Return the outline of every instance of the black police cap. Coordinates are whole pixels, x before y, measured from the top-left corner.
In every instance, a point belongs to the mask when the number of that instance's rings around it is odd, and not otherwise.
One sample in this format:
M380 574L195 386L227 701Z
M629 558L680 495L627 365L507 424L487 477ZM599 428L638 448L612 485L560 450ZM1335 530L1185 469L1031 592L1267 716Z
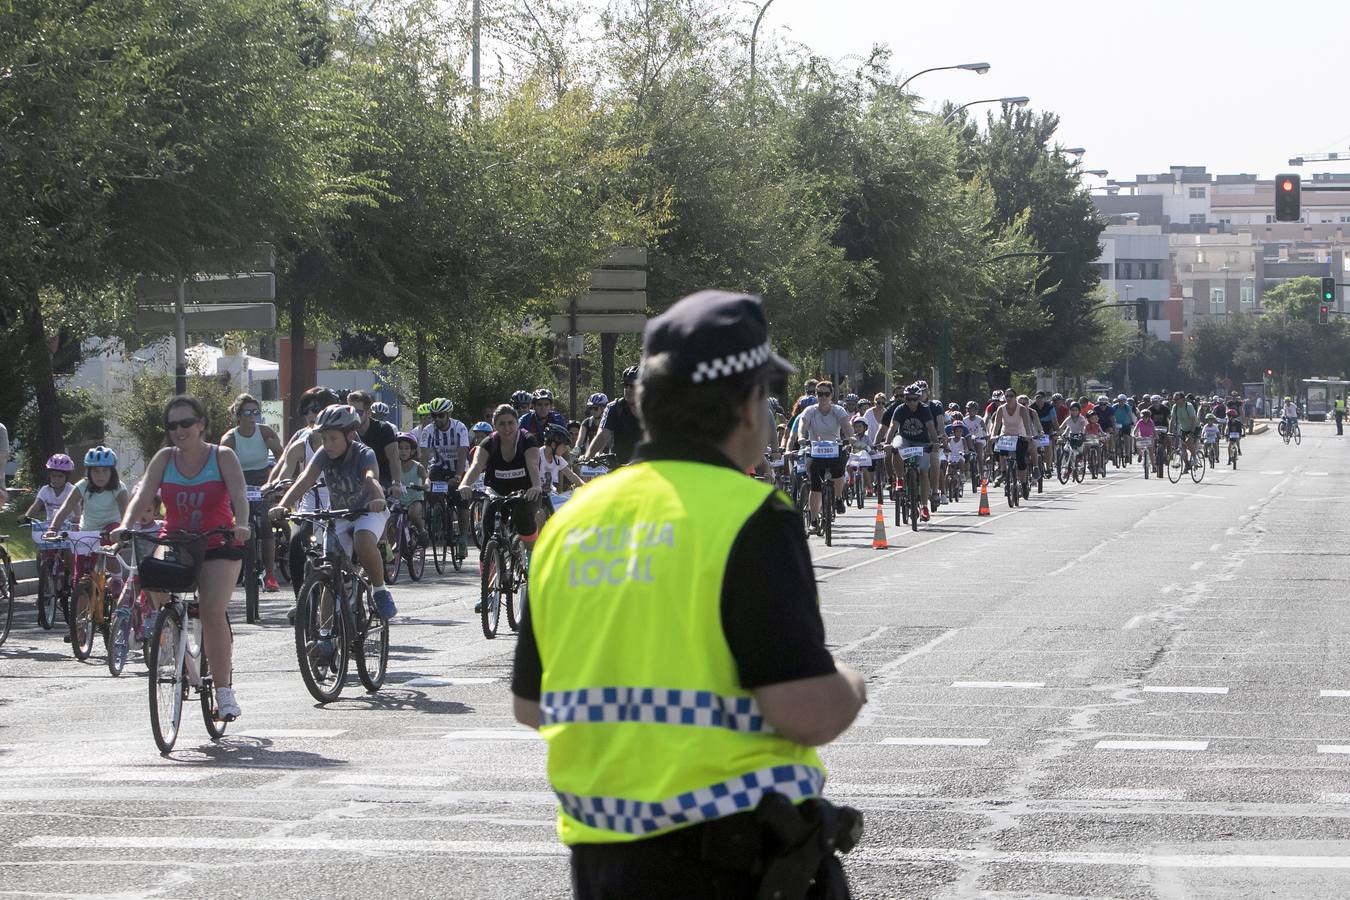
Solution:
M699 292L684 298L647 324L644 341L644 358L667 353L672 359L677 371L687 375L691 382L699 384L768 366L787 374L796 370L787 361L773 353L770 347L767 321L760 298L752 295L710 290Z

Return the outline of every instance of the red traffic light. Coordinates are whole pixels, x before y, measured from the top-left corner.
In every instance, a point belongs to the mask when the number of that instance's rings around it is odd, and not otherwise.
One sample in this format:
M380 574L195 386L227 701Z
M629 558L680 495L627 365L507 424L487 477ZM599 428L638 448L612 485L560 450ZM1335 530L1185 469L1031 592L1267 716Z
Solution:
M1269 377L1273 375L1273 369L1269 368L1265 369L1265 374L1268 378Z
M1292 180L1288 179L1284 179L1281 183L1281 189L1286 192L1294 191L1294 184Z

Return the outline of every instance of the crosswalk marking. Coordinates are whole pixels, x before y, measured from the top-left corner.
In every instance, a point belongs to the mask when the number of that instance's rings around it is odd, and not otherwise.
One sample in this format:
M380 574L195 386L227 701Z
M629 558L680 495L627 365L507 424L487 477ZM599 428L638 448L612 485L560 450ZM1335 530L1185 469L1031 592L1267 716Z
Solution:
M471 741L529 741L542 740L537 732L523 728L517 729L488 729L471 729L448 732L444 736L444 740Z
M1066 792L1059 796L1065 799L1125 801L1149 802L1185 800L1185 792L1179 789L1106 788L1098 789L1084 788Z
M1316 751L1320 754L1350 754L1350 745L1325 745L1319 744Z
M1028 682L1008 681L1004 682L994 681L959 681L952 683L951 687L956 688L1016 689L1037 689L1046 687L1044 682Z
M1199 686L1146 686L1141 689L1145 692L1158 693L1181 693L1212 694L1227 695L1230 689L1226 687Z
M255 729L236 732L232 736L265 739L333 738L346 734L346 729Z
M892 737L883 739L879 743L883 745L912 746L940 746L963 747L982 747L990 744L990 739L984 738L930 737Z
M180 850L208 850L262 852L310 851L328 853L363 853L376 852L404 856L410 853L462 854L489 856L505 855L527 857L568 855L569 850L558 841L499 841L398 839L338 839L320 836L302 837L257 837L239 838L174 835L171 845ZM20 842L17 846L28 848L87 850L93 844L102 849L145 850L146 838L140 835L100 835L97 839L76 835L37 835Z

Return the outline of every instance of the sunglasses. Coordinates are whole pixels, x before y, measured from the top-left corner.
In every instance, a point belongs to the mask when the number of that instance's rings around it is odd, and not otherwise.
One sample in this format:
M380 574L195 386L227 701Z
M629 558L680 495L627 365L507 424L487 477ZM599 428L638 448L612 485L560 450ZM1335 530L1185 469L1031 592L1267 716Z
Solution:
M439 413L435 414L432 414L432 418L439 420L448 418L448 413Z
M197 424L200 420L196 417L193 417L176 420L166 421L166 430L171 432L177 430L190 428Z
M821 391L817 390L816 395L819 397L827 397L832 396L832 391Z
M237 414L241 417L247 417L252 418L260 415L260 411L256 409L243 409Z

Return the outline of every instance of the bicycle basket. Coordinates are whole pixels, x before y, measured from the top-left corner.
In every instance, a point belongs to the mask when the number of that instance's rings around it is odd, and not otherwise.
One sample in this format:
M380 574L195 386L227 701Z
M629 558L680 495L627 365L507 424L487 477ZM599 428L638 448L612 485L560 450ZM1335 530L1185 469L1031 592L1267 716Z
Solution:
M176 548L170 558L148 558L141 562L138 569L138 575L142 589L149 591L177 593L186 593L196 589L200 560L192 548L181 548Z

